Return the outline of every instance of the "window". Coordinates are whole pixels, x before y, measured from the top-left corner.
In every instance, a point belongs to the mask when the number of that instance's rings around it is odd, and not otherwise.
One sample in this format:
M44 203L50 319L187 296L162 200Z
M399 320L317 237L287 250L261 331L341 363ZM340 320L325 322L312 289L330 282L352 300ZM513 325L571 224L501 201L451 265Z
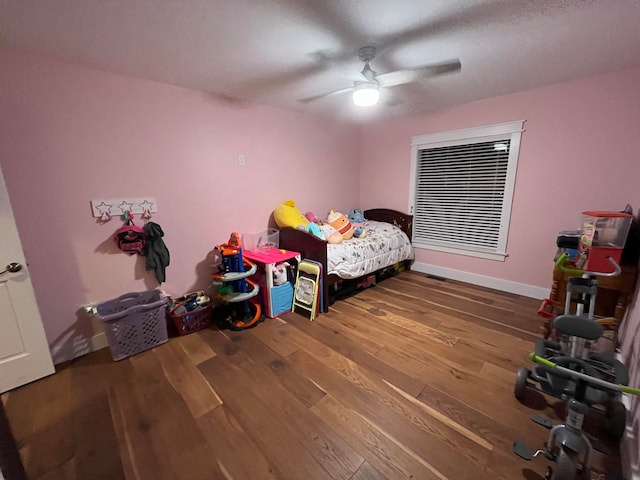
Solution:
M414 215L413 226L413 245L417 247L504 261L505 257L510 214L523 121L497 125L412 137L411 179L409 212Z

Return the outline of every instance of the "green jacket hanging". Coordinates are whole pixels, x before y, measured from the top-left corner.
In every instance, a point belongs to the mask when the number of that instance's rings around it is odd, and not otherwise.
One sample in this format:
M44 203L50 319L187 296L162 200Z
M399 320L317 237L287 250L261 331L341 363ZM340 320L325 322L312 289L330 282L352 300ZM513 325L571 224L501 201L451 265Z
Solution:
M159 224L153 222L149 222L144 225L143 230L147 238L146 253L146 262L145 269L148 271L153 270L159 284L165 282L166 276L165 271L170 262L170 254L163 240L164 232Z

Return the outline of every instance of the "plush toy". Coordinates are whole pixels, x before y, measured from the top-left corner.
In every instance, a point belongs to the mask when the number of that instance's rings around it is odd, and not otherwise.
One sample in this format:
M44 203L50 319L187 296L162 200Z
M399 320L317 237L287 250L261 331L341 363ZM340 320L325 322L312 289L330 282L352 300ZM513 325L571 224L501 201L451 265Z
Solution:
M304 230L310 222L305 217L296 207L294 200L288 200L276 208L273 213L275 222L280 227L287 227L298 228L302 226Z
M352 238L354 231L353 227L345 215L332 209L328 216L328 223L332 225L332 226L342 234L344 240L348 240Z
M305 217L309 222L317 224L321 224L322 222L316 217L314 213L309 211L304 214Z
M326 239L324 234L318 225L314 223L309 223L305 229L306 231L319 238L324 240Z
M333 227L329 224L317 218L313 212L306 212L305 217L311 222L310 226L311 232L316 236L326 241L331 244L338 244L342 242L343 238L341 234ZM319 230L316 233L316 227Z
M274 265L273 272L273 285L276 286L286 283L288 279L287 274L287 269L290 265L286 262L281 262L283 263L278 263Z
M364 226L365 218L362 210L358 209L352 209L349 215L349 219L352 224L354 228L354 238L366 238L366 231L364 230Z
M362 239L366 237L366 232L362 226L357 226L359 227L355 227L353 237Z
M365 218L363 213L362 210L358 209L352 209L349 214L349 218L348 216L349 221L353 224L358 223L364 223L366 219Z
M297 209L293 200L288 200L276 208L273 213L274 219L277 225L282 228L285 227L289 227L304 230L318 237L323 239L322 234L317 225L310 223L308 219L303 215L301 211Z
M343 241L343 237L338 230L337 231L334 227L327 223L324 223L319 226L326 240L330 244L338 244Z

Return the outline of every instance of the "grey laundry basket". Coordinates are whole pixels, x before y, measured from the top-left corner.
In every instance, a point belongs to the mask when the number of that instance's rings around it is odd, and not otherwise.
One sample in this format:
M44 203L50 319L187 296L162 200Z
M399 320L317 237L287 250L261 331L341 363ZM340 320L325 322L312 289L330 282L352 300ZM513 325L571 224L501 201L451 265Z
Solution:
M167 342L168 338L165 312L165 308L168 298L161 298L159 289L150 291L127 293L115 299L103 302L96 306L98 318L104 323L105 331L114 361L123 359Z

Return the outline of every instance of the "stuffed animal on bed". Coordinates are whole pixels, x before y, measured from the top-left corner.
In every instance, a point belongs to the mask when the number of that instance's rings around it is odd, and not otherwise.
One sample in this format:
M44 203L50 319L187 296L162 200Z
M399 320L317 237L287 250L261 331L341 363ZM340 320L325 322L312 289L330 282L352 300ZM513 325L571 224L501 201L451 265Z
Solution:
M295 205L295 201L291 200L287 200L276 208L273 213L274 219L277 225L282 228L285 227L289 227L304 230L319 238L324 239L324 237L318 225L310 222Z
M331 225L327 223L322 223L319 227L323 233L327 242L330 244L340 244L343 240L343 235Z
M366 238L366 231L364 228L365 217L361 209L352 209L348 217L354 228L354 232L353 237L358 238Z
M358 209L352 209L349 214L349 218L348 216L349 221L353 224L360 223L364 223L366 219L365 218L362 210Z
M317 218L313 212L309 211L304 214L305 217L309 222L314 223L319 225L323 222Z
M341 234L333 227L329 224L317 218L313 212L306 212L305 217L311 222L318 226L323 236L321 238L325 240L331 244L338 244L342 242L343 238Z
M355 226L353 238L357 238L364 239L366 236L366 231L363 226L357 226L356 228Z
M328 223L341 233L344 241L353 238L354 228L345 215L332 209L327 218Z

